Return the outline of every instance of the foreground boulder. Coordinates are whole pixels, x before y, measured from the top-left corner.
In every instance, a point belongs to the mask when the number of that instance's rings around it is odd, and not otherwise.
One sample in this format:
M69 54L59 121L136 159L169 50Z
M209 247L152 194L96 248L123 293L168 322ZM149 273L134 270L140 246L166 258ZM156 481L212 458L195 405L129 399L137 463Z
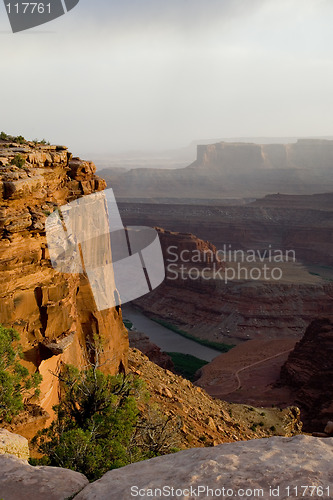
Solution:
M251 441L225 444L210 448L192 449L138 463L106 473L101 479L89 485L75 497L75 500L127 500L131 498L163 498L158 489L168 487L170 492L169 496L182 500L199 497L200 500L216 498L277 498L281 499L296 498L293 488L298 487L298 496L304 499L317 498L330 498L333 491L332 478L333 439L321 439L302 435L290 438L276 437ZM311 490L304 491L301 486L316 486L311 496ZM247 491L246 497L241 490ZM204 491L197 488L204 487Z
M21 460L13 455L0 455L0 497L5 500L64 500L80 491L88 484L88 480L84 475L70 470L53 467L46 467L42 466L34 467L30 466L27 461Z
M14 455L19 458L27 460L29 457L29 451L28 440L22 436L12 433L5 429L0 429L0 455L5 454L9 454Z

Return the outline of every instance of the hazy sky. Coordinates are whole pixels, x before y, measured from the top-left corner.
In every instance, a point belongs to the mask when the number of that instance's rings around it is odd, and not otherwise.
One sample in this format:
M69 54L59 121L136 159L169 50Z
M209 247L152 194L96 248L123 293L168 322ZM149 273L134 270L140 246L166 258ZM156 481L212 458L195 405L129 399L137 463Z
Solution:
M195 139L215 137L264 136L332 135L333 79L333 0L82 0L70 13L40 28L16 34L11 34L4 4L0 3L0 34L1 88L0 130L33 138L37 137L68 145L75 154L97 151L103 152L132 149L150 149L182 146Z

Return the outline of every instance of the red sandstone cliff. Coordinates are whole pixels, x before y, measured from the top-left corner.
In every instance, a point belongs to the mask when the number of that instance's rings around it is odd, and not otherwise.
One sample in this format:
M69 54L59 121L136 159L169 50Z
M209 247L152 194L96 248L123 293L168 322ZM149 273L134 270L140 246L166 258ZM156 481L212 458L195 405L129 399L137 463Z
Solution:
M70 363L79 367L86 364L86 342L96 334L104 341L104 369L111 373L115 373L127 366L128 341L120 310L112 309L99 312L95 309L93 297L89 285L83 276L58 273L52 268L49 258L44 228L46 217L59 206L79 197L105 189L105 182L96 176L94 164L75 158L62 146L50 146L32 143L16 144L9 141L0 141L0 323L15 328L20 334L25 356L24 362L31 372L39 371L43 376L40 405L49 412L58 399L58 379L51 374L59 370L61 363ZM16 154L26 161L21 167L10 164Z

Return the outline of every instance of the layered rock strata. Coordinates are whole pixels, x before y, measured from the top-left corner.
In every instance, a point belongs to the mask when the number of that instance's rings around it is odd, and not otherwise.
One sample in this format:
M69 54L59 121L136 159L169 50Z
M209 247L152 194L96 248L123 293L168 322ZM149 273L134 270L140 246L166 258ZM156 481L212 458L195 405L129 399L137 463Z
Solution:
M298 263L288 262L280 263L266 262L267 268L271 269L277 267L282 270L282 280L260 280L244 279L246 272L250 272L252 267L262 269L263 264L258 258L256 263L240 263L243 270L238 279L226 281L226 268L237 268L235 263L219 262L216 257L222 255L214 245L189 233L181 233L158 229L164 255L166 271L166 279L163 284L149 294L134 301L148 315L159 318L192 334L212 341L232 343L250 339L263 339L300 338L305 328L314 317L324 314L331 318L332 310L333 284L309 272L307 268Z
M83 368L87 363L87 343L92 343L95 334L102 339L104 351L101 361L105 370L113 374L125 369L127 361L128 343L126 330L123 325L120 308L97 311L89 284L83 275L60 273L53 269L49 257L45 232L45 219L58 207L78 198L105 189L105 182L96 175L94 163L73 157L66 147L31 143L18 144L8 141L0 141L0 323L7 327L13 327L19 332L25 356L24 363L32 373L38 371L43 375L40 403L43 409L52 414L52 407L58 400L59 387L55 376L63 363L70 363Z

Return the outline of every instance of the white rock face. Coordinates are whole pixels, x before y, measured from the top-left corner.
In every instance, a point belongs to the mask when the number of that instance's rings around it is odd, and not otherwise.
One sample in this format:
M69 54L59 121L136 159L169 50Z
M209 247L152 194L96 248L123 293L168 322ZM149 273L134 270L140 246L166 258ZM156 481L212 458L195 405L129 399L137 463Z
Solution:
M332 472L333 454L333 438L322 439L301 435L290 438L277 437L220 445L215 447L186 450L175 454L156 458L108 472L99 480L91 484L75 497L75 500L116 500L171 498L185 500L225 498L242 499L294 499L298 498L307 499L333 498L333 476ZM154 488L163 488L163 485L169 487L170 496L162 495ZM311 486L316 488L306 491L300 486ZM199 496L199 487L211 489L201 490ZM170 495L174 487L174 496Z
M27 461L21 460L14 456L5 454L0 456L0 498L4 500L64 500L82 490L89 482L84 475L70 470L53 467L46 467L42 466L34 467L30 466Z
M0 429L0 455L5 454L9 454L14 455L19 458L27 460L29 457L29 451L28 440L22 436L12 433L5 429Z

